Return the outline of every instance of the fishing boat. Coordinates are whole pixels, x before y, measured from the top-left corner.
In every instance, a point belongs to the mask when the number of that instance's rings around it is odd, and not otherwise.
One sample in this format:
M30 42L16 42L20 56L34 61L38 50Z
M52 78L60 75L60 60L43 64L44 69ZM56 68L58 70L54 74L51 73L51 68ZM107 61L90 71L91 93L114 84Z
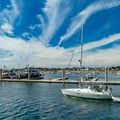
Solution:
M27 67L21 75L20 73L20 79L25 79L29 77L29 79L43 79L45 77L41 74L40 74L38 70L34 68L30 67L29 66L29 70Z
M91 86L93 87L89 86L85 87L82 85L82 82L84 82L82 75L82 63L83 47L83 27L82 25L81 36L81 59L79 60L80 64L80 72L81 76L80 80L79 84L80 83L78 88L62 88L61 90L63 95L69 96L82 98L97 99L101 100L102 99L112 99L112 93L110 89L109 89L107 85L105 88L103 87L100 88L100 86L94 87L96 86Z
M2 70L1 71L1 78L4 79L15 79L16 77L16 73L12 70L8 70L4 69Z

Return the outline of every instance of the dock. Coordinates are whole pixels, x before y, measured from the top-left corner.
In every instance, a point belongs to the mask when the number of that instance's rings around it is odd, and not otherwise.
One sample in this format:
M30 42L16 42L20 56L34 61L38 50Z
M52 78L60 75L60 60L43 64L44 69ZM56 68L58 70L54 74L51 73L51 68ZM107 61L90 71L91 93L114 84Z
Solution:
M64 80L66 81L60 80L54 80L56 81L51 80L47 80L41 79L43 80L39 79L41 80L36 79L38 80L35 80L31 79L33 80L23 79L18 80L20 79L0 79L0 82L25 82L29 83L27 82L34 83L57 83L64 84L62 83L67 84L79 84L79 81L77 80ZM109 81L107 82L103 80L101 81L85 81L80 83L86 85L90 84L94 84L107 85L120 85L120 81Z

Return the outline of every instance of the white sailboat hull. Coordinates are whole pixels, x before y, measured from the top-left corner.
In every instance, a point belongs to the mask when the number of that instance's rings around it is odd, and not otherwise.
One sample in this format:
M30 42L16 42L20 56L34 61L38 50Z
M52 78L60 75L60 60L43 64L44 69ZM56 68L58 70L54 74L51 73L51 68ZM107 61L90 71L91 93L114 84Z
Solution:
M63 89L61 90L63 95L65 95L75 97L85 98L94 99L112 99L111 92L109 91L105 91L105 90L100 92L87 88L74 88L72 89Z

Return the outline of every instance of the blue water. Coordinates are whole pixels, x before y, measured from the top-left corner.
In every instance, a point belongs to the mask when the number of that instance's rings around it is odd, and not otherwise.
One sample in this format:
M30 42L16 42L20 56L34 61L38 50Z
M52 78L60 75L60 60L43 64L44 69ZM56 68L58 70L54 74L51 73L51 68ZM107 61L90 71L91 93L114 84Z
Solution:
M0 82L0 120L120 120L120 114L119 116L120 108L120 103L116 103L111 100L98 100L80 99L68 97L66 97L61 94L61 90L62 84L39 83L20 83L10 82L12 83L6 82ZM113 89L113 94L120 97L120 86L111 86ZM78 87L78 85L66 85L66 87Z

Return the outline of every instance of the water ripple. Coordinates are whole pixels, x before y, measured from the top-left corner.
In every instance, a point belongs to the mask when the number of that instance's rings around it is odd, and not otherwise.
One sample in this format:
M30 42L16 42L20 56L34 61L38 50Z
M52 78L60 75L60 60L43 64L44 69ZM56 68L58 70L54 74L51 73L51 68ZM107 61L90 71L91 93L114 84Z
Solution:
M61 89L61 85L59 84L44 84L34 83L30 84L20 83L4 83L0 88L0 120L69 120L74 120L72 119L79 120L94 120L92 119L99 120L108 120L106 119L113 120L118 120L120 119L119 114L120 108L120 104L114 103L111 101L105 101L107 100L99 101L97 100L79 99L67 97L62 96L60 89Z

